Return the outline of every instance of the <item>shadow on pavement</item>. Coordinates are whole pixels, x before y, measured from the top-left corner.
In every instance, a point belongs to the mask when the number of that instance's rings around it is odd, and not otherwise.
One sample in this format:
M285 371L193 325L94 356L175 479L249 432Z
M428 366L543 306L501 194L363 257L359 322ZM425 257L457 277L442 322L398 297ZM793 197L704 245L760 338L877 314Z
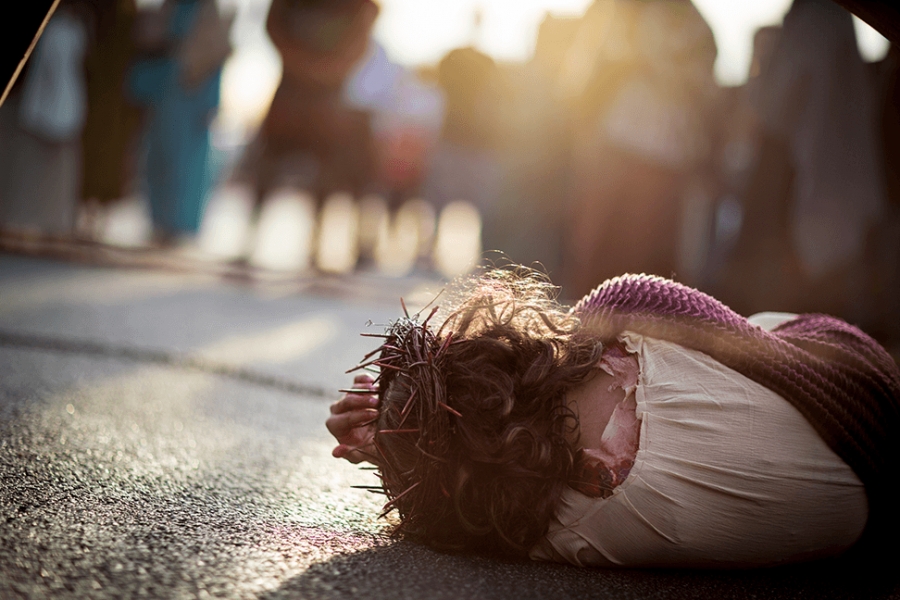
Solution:
M863 599L900 597L900 585L895 581L867 577L858 571L852 571L846 561L825 561L797 566L741 571L611 570L467 555L442 554L410 542L399 542L333 558L314 565L276 590L259 597L265 600L288 598L555 598L601 598L614 600L627 598L716 599L770 598Z

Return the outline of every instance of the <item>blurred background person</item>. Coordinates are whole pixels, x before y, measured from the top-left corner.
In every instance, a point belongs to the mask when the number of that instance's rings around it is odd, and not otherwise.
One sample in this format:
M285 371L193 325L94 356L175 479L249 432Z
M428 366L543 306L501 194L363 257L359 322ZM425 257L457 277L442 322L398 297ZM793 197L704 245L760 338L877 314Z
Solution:
M281 246L318 248L314 236L351 248L358 224L377 212L382 249L399 257L411 243L399 223L415 221L406 209L384 235L384 207L416 206L435 223L427 203L405 201L425 197L439 209L458 199L477 205L481 221L470 208L454 227L521 262L540 262L575 297L578 277L588 283L625 270L657 272L703 288L726 286L715 292L748 313L758 306L796 306L806 292L791 291L805 276L795 241L794 194L799 178L791 140L780 129L767 126L758 99L768 94L768 66L780 45L781 27L765 27L756 33L750 83L719 91L710 74L717 52L708 28L691 3L680 0L544 0L529 6L437 0L425 10L412 10L398 2L359 0L218 0L241 10L234 40L239 50L227 66L222 111L209 139L205 124L218 102L216 89L191 81L198 69L215 74L228 50L228 35L211 44L210 30L227 31L227 19L202 19L200 6L215 6L213 0L91 0L95 16L86 56L87 108L82 139L82 192L88 207L130 194L131 168L145 178L159 241L191 235L203 212L215 165L239 164L235 177L251 185L218 197L204 232L231 238L221 244L199 239L203 251L225 259L247 251L254 266L267 266L261 241L277 230L268 226L293 209L298 235ZM870 313L887 316L896 246L885 212L864 249ZM140 201L112 209L104 240L141 245L147 240L148 223ZM890 58L865 67L872 85L877 78L883 127L875 142L889 149L892 113ZM282 185L310 192L318 204L338 190L342 222L330 229L314 221L333 219L311 217L305 194L271 194ZM740 80L731 36L720 36L719 80L727 84ZM738 10L726 19L719 3L696 0L719 33L751 15ZM257 215L265 198L275 199L257 236L247 226L246 188L252 186ZM139 126L142 112L149 123L141 163L128 155L128 130ZM137 57L137 64L127 82L129 90L144 93L140 109L119 94L123 70ZM443 252L478 256L482 249L439 234L448 242ZM779 1L754 23L774 23L788 9L788 0ZM405 257L382 272L407 274ZM889 150L874 159L891 173ZM125 217L141 219L141 227L118 227ZM162 8L135 14L135 4ZM264 123L248 147L245 135ZM437 23L449 32L437 40Z
M87 110L82 141L82 175L81 186L82 212L81 233L89 239L98 239L103 229L105 215L111 204L130 193L136 177L138 138L141 114L137 106L130 102L126 88L126 75L135 57L134 29L137 10L135 0L92 0L94 31L89 44L85 61L87 104Z
M437 82L444 95L446 103L441 134L424 183L423 197L439 211L452 202L462 200L475 206L486 222L490 220L503 182L498 143L500 133L502 81L501 72L493 58L471 45L451 49L441 59L437 67ZM476 10L472 38L477 37L480 26L480 14ZM486 247L492 247L491 240L485 239Z
M143 56L134 66L129 76L130 92L136 101L147 108L147 121L144 134L146 191L148 195L156 242L167 245L191 239L198 231L206 199L213 182L210 160L210 125L219 105L221 69L231 50L229 39L230 18L220 15L215 0L165 0L161 7L144 12L139 23L138 46Z
M710 28L694 6L688 0L596 0L588 9L569 55L563 78L565 92L576 108L573 203L568 218L570 234L565 259L564 292L571 298L588 292L595 283L624 272L647 273L670 277L677 275L683 194L709 156L709 124L706 120L707 109L715 100L716 87L712 72L717 50Z
M392 61L381 44L373 39L366 54L346 80L343 92L343 101L347 106L362 111L368 116L373 145L374 161L371 189L387 197L390 204L396 207L410 197L418 194L428 166L429 158L439 136L444 116L444 95L432 82L426 81L414 70Z
M871 288L864 258L874 227L885 211L884 180L876 130L875 83L859 53L850 12L827 0L794 0L771 54L751 90L751 99L760 119L762 143L745 199L748 214L766 215L766 221L745 229L743 235L766 239L775 247L767 254L756 254L757 266L742 271L744 286L785 291L781 298L765 298L773 306L794 312L827 312L861 324L872 320Z
M781 25L758 28L753 37L753 51L748 82L728 90L726 106L719 116L724 139L720 151L719 161L723 198L717 210L715 239L711 253L713 257L706 283L731 301L735 309L745 314L756 312L763 306L786 309L793 286L792 281L796 273L796 259L790 234L790 211L794 174L794 169L787 140L780 136L772 135L763 125L755 100L760 98L763 72L767 72L782 32Z
M367 114L371 134L373 167L368 188L370 192L360 202L359 267L367 267L376 263L377 246L384 241L385 234L403 226L399 211L406 206L410 222L415 220L418 239L416 253L422 262L428 262L431 253L435 222L433 210L419 198L439 138L444 117L445 96L433 81L427 80L414 70L396 63L389 57L382 44L373 39L366 55L346 80L342 98L346 105Z
M272 0L265 27L282 60L282 76L267 113L255 138L249 145L234 177L252 185L255 205L254 220L258 219L262 204L272 189L286 185L313 193L318 206L333 191L345 191L356 195L364 192L371 179L373 155L369 117L366 111L347 106L342 96L346 80L364 57L369 47L372 27L378 14L378 7L370 0Z
M539 27L533 56L513 77L511 100L503 109L507 115L501 149L505 183L484 226L488 250L501 249L513 261L529 265L537 263L551 276L558 279L563 257L564 239L568 225L565 219L571 199L571 155L572 121L559 92L558 83L564 60L581 22L579 17L556 17L546 13Z
M880 339L900 340L900 249L900 46L893 43L884 59L877 64L878 96L876 130L881 132L879 143L886 186L886 209L884 215L877 223L866 261L871 270L872 297L875 303L872 329Z
M91 14L87 3L77 0L63 0L47 24L17 85L0 111L0 217L0 224L4 229L66 237L72 234L75 222L75 212L80 194L81 164L81 138L87 107L84 67L84 58L88 42Z

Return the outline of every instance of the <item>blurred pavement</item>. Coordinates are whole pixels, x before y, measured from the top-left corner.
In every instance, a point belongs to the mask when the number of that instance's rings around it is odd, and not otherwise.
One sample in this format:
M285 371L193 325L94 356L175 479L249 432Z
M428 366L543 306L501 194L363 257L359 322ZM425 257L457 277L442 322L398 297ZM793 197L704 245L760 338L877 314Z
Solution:
M330 457L331 442L323 424L330 404L350 379L344 372L375 344L357 334L397 316L401 294L413 310L429 302L442 282L424 277L391 278L373 274L309 277L300 281L221 278L221 273L143 264L113 268L0 253L0 583L0 598L150 597L163 598L843 598L900 597L898 582L879 583L859 573L847 573L833 563L749 572L606 571L488 557L445 555L387 537L384 522L376 519L381 498L349 486L375 484L374 474Z

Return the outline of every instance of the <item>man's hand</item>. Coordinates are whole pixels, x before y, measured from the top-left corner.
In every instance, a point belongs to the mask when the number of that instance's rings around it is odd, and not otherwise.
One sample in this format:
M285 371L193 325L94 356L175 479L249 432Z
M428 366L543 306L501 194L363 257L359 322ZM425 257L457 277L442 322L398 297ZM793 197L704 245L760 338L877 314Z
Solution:
M354 393L348 393L330 407L331 415L326 422L326 427L339 443L332 451L332 455L337 458L344 458L355 464L365 460L377 465L377 453L374 445L375 421L378 416L377 408L379 400L373 378L366 374L354 377Z

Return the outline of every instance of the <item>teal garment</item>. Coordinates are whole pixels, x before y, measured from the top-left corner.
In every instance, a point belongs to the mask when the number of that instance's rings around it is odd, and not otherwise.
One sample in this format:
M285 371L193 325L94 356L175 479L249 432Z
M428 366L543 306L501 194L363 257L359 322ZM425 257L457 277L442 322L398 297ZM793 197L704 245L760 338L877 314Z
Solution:
M135 100L148 107L149 111L144 141L146 156L145 177L154 227L160 233L172 235L195 234L199 228L206 199L213 182L209 159L210 151L209 123L219 103L221 68L195 89L186 89L180 80L179 65L175 57L167 56L139 60L132 70L129 82L131 92ZM168 34L174 45L189 32L202 4L200 0L179 0L172 3Z

